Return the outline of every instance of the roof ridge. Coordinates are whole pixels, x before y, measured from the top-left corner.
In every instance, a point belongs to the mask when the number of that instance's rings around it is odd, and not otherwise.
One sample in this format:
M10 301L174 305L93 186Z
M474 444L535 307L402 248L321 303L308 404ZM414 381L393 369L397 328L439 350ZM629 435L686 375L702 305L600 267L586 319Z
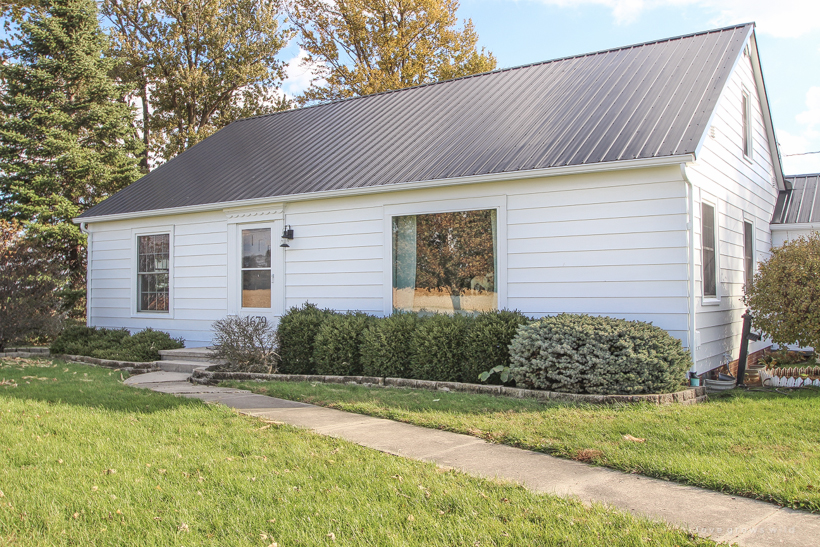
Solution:
M703 35L751 26L755 26L755 22L749 22L709 30L696 32L606 49L530 63L497 69L491 71L473 74L421 84L399 89L387 90L371 94L337 99L327 102L311 105L238 119L230 123L235 123L289 113L357 100L361 100L383 95L449 83L451 82L486 76L564 61L641 47L694 37Z

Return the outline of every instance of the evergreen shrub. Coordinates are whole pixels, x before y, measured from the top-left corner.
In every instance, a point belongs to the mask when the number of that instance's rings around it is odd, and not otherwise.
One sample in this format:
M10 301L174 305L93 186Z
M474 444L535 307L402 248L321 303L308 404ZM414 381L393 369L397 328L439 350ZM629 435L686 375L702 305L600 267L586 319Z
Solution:
M465 357L464 382L477 383L481 373L489 371L497 366L509 367L511 363L509 347L517 331L518 326L526 323L531 320L518 311L504 310L483 312L476 316L473 324L470 329L465 346ZM492 375L487 383L499 383L497 375Z
M145 362L160 360L159 350L184 348L184 339L173 339L168 333L148 328L131 336L127 329L109 329L76 325L64 329L58 336L50 348L52 353L57 354L82 355L103 359L138 362Z
M353 376L362 374L362 367L360 357L360 349L363 344L363 332L378 319L362 312L351 312L344 314L334 314L328 317L319 328L314 340L314 360L317 374L328 375Z
M286 374L316 374L316 368L314 357L314 345L316 336L325 320L332 316L337 314L327 309L319 309L315 304L306 303L301 307L292 307L281 317L277 330L277 335L279 343L278 353L279 357L278 368L279 372Z
M439 381L463 381L476 383L477 379L465 377L467 366L466 346L470 328L475 321L474 317L460 314L451 315L435 314L421 320L416 327L412 341L414 350L411 369L412 377L416 379Z
M686 374L692 363L689 353L682 348L681 342L660 328L644 322L575 314L560 314L520 326L510 348L512 366L510 371L518 387L531 388L572 393L613 394L666 393L680 390Z
M378 319L363 332L360 354L362 369L362 374L369 376L404 378L410 378L414 351L413 337L417 326L422 319L417 314L408 312L396 312L390 316Z

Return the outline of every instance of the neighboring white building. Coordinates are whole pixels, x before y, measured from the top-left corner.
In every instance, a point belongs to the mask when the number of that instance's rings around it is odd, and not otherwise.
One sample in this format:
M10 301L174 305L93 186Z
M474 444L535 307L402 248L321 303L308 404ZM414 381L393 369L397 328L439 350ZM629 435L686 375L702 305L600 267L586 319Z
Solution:
M229 314L262 315L274 321L288 308L308 301L324 307L383 315L398 309L518 309L533 317L567 312L597 314L652 322L693 347L697 370L703 372L737 357L741 329L742 289L756 262L767 256L773 240L770 225L779 191L786 191L759 62L753 24L738 26L237 121L77 218L89 234L88 323L94 326L160 329L185 338L189 347L209 344L212 322ZM279 239L286 229L292 229L293 239Z
M807 235L820 230L820 196L818 190L820 183L820 174L807 174L785 177L786 183L789 189L781 192L779 197L771 226L772 236L772 246L781 246L786 242Z

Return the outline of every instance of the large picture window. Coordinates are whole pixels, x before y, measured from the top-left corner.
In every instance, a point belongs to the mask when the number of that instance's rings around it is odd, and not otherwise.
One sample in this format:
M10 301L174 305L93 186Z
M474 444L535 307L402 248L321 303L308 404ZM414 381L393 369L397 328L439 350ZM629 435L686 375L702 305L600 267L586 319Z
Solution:
M138 269L137 273L138 293L138 311L145 312L169 312L169 264L170 234L165 234L138 236L137 241L138 245Z
M715 209L713 206L706 203L702 203L701 211L702 215L702 229L701 233L702 237L703 297L717 297L716 284L717 271L716 256Z
M242 230L241 281L242 285L242 308L271 308L271 228L259 228Z
M467 211L392 217L393 263L393 309L403 311L462 312L476 312L496 309L498 305L497 246L497 216L495 210Z

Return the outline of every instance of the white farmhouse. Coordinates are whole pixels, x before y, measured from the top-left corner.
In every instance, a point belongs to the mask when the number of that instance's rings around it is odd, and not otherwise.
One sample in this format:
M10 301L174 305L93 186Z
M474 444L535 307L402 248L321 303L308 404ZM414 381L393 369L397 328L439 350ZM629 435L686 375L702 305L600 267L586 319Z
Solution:
M94 326L160 329L185 338L189 347L209 344L212 322L232 313L265 316L274 321L289 307L309 302L338 310L359 310L383 316L396 309L473 310L509 307L535 317L566 312L596 314L653 322L691 347L699 373L738 356L744 282L772 246L771 222L780 190L786 192L752 23L237 121L76 218L89 234L88 323Z

